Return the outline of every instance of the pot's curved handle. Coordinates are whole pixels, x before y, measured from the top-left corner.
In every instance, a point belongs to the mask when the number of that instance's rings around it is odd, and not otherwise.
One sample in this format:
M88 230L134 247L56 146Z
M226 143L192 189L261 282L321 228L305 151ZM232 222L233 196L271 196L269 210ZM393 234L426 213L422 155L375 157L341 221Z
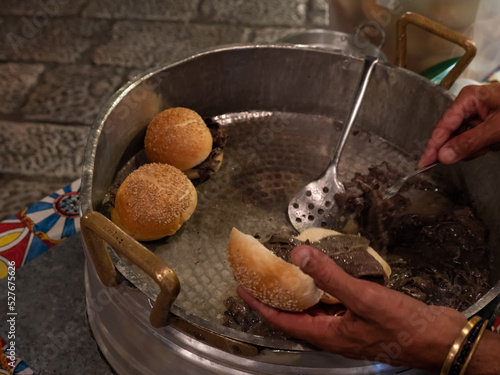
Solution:
M180 283L174 271L160 258L100 213L93 211L82 215L80 222L81 231L100 280L105 286L116 286L116 270L104 243L107 243L117 251L143 270L160 286L160 292L150 314L150 322L155 327L161 327L167 324L170 308L180 291Z
M407 63L407 32L406 34L407 25L411 23L433 34L458 45L465 49L465 53L460 59L449 73L441 81L440 86L448 90L455 81L470 63L476 54L476 48L474 42L469 39L465 36L445 26L431 20L419 14L411 12L407 12L400 17L397 23L396 65L400 67L406 67Z
M377 47L380 51L381 50L385 43L386 39L386 35L385 31L379 23L372 21L371 21L361 25L357 28L354 36L354 40L357 41L359 40L361 32L362 32L366 29L370 29L368 28L374 29L377 33L377 35L380 35L380 39L379 43Z

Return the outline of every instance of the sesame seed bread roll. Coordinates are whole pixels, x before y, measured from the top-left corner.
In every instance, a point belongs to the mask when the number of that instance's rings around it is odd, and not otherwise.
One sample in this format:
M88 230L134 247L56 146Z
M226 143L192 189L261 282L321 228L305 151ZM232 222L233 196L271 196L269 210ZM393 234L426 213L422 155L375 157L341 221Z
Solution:
M236 279L244 288L256 298L269 305L282 310L291 311L302 311L318 303L323 295L323 291L316 287L313 279L304 273L296 266L283 260L272 253L254 237L242 233L233 227L229 240L228 259Z
M117 191L114 208L111 213L112 221L127 232L134 238L141 241L156 240L174 234L193 213L197 204L197 195L195 187L182 171L170 165L153 163L144 165L133 172L126 178Z
M165 110L154 117L147 128L145 139L145 150L147 158L152 162L169 164L180 169L182 172L188 170L203 162L210 154L212 150L213 139L209 129L204 121L196 112L186 108L177 107Z

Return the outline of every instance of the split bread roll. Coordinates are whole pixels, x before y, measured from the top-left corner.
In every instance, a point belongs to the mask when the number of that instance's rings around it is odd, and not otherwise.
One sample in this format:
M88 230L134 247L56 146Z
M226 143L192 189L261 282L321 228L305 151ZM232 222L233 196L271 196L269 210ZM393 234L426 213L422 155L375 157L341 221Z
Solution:
M213 141L211 133L205 122L195 111L181 107L176 107L165 110L154 117L147 128L145 139L145 150L148 160L152 162L169 164L183 171L189 170L203 162L210 154L212 150Z
M230 235L228 254L229 263L238 282L251 294L262 302L279 309L289 311L302 311L318 303L323 293L315 284L313 279L301 271L299 267L285 261L272 253L256 239L233 228Z
M243 234L234 227L230 236L228 252L228 259L234 275L237 280L248 292L261 301L275 308L288 311L302 311L320 302L331 304L342 303L338 299L323 291L316 286L313 279L308 275L302 272L300 268L276 256L255 238L250 235ZM334 235L341 235L341 233L320 228L311 228L301 233L296 239L303 241L317 242L323 238ZM375 259L380 262L385 272L390 276L390 268L384 260L373 249L369 248L376 254Z
M115 206L111 213L112 221L127 232L134 238L141 241L156 240L174 234L193 213L197 204L197 195L195 187L182 171L172 166L165 164L145 164L130 174L119 187L115 200Z

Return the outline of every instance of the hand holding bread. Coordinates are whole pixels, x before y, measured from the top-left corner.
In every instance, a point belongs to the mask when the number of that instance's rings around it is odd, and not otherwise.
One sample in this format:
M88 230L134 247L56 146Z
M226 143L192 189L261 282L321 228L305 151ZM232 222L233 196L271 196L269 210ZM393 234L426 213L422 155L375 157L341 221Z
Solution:
M467 321L464 315L453 309L440 306L429 306L409 296L373 282L357 279L344 272L338 265L322 252L309 246L305 245L292 250L292 260L303 272L312 277L319 288L339 297L346 309L345 314L341 316L331 315L329 311L319 307L303 312L288 312L276 309L261 302L240 286L237 292L249 306L275 327L280 328L294 337L305 340L322 350L352 358L383 362L392 366L408 366L414 368L421 368L438 372L453 341Z
M234 227L229 238L228 255L229 263L237 280L248 292L261 301L275 308L288 311L303 311L320 302L331 304L341 303L336 297L318 288L311 277L305 274L296 266L278 257L270 251L254 237L242 233ZM296 239L315 243L331 236L342 236L341 233L320 228L312 228L300 234ZM377 263L381 273L385 273L388 277L390 273L390 268L387 264L372 248L367 247L367 255L372 261Z

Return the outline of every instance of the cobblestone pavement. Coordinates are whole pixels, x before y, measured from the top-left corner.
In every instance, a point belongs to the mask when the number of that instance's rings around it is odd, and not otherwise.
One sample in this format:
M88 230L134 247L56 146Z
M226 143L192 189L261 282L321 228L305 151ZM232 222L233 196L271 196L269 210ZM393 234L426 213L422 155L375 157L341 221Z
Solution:
M22 209L29 204L74 180L80 175L83 153L89 129L101 106L132 74L151 66L171 62L204 48L230 43L273 42L287 34L308 28L328 26L327 0L148 0L141 1L125 0L23 0L3 0L0 9L0 139L0 220Z

